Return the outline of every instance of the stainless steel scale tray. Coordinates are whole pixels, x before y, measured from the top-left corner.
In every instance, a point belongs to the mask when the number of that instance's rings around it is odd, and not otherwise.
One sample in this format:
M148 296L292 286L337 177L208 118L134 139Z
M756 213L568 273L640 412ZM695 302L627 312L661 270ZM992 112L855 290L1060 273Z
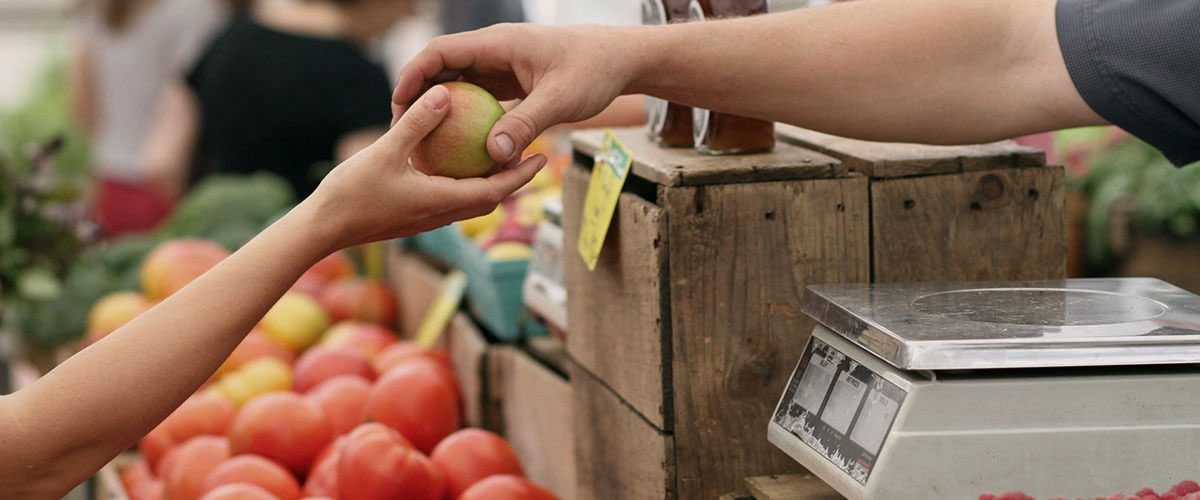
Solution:
M1179 364L1200 363L1200 297L1155 278L1115 278L1006 282L854 284L811 285L803 296L803 311L832 330L898 368L908 370L964 370L975 369Z

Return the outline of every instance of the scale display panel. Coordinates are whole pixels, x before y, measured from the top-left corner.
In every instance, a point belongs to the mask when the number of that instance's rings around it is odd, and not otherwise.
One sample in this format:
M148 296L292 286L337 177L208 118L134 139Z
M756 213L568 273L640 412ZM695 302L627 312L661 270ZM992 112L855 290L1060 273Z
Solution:
M774 417L775 422L861 484L866 484L888 433L906 396L905 391L816 337L810 341L792 377Z

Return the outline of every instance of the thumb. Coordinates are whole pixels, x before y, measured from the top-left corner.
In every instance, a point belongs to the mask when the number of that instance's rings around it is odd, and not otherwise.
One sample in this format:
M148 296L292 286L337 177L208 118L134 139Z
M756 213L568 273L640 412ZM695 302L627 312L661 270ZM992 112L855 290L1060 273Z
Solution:
M517 158L541 132L562 120L559 117L561 102L556 106L553 99L548 98L549 92L543 88L535 90L514 108L503 115L493 127L487 144L489 153L493 159L502 164Z
M438 85L431 88L419 99L406 109L397 121L379 140L379 144L404 158L408 157L419 142L438 126L446 115L449 108L449 92L443 85Z

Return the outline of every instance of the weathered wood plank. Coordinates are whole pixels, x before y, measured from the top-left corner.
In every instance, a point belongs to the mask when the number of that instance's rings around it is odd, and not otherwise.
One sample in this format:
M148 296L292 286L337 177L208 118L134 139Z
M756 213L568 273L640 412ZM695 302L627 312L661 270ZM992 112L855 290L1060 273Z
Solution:
M666 217L660 208L629 193L622 194L595 270L589 271L578 253L581 216L591 170L572 165L564 174L564 266L568 295L568 317L572 318L567 347L571 356L620 395L658 428L671 430L669 384L671 367L664 362L668 344L663 344L668 326L666 268Z
M598 380L575 363L568 363L568 369L574 405L577 471L577 498L581 500L640 499L650 500L684 498L676 496L675 487L674 442L672 435L654 427Z
M521 459L526 477L549 490L562 499L576 498L576 467L572 392L570 384L565 378L544 366L522 350L505 346L491 359L498 363L501 379L496 386L499 392L503 425L501 433L510 443Z
M662 148L650 142L642 127L614 129L616 137L634 152L632 175L666 186L684 186L820 178L843 177L848 170L836 160L823 154L780 141L776 143L775 150L771 153L730 156L715 156L703 155L690 148ZM573 133L572 138L576 150L592 157L602 146L605 135L605 129L591 129Z
M745 481L747 486L755 500L844 500L843 496L820 479L810 474L796 474L792 475L748 477Z
M441 286L444 274L419 257L395 244L388 244L388 263L387 267L388 283L397 296L398 306L398 331L402 337L411 338L415 333Z
M496 418L488 413L487 388L484 379L489 346L483 335L474 324L465 314L460 312L454 315L449 326L442 337L442 341L449 355L455 375L458 380L463 406L463 417L465 426L489 428Z
M856 176L850 178L674 188L667 188L663 197L668 212L672 347L676 458L680 498L713 498L742 486L743 477L803 470L795 462L767 442L764 430L770 413L804 347L815 322L800 311L799 301L807 283L867 282L869 277L867 178Z
M861 172L873 178L886 178L972 171L985 169L1037 167L1045 164L1045 153L1037 149L1019 145L1011 141L959 146L942 146L906 143L889 143L864 141L835 136L784 124L777 124L777 132L782 140L815 150L841 160L850 170Z
M1065 208L1064 172L1060 166L1030 169L1006 169L875 181L871 183L873 251L873 277L876 282L1011 280L1064 278L1066 273Z

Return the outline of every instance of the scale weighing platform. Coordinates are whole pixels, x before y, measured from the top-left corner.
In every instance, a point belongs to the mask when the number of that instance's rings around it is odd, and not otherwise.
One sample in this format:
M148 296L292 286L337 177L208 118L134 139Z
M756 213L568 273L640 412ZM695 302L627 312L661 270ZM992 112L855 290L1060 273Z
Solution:
M1200 479L1200 297L1157 279L1133 278L987 283L813 285L806 289L803 311L819 321L768 426L768 439L848 499L975 499L981 494L1020 491L1036 497L1105 497L1117 491L1131 494L1144 487L1163 489L1185 479Z

